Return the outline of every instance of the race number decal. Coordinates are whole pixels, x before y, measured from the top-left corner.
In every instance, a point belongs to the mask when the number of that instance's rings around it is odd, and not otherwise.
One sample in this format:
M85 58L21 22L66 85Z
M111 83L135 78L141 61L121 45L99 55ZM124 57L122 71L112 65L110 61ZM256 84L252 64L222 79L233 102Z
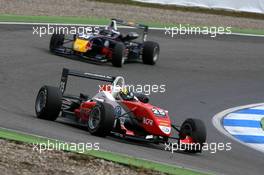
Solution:
M155 108L153 108L152 111L156 116L166 116L166 112L163 110Z

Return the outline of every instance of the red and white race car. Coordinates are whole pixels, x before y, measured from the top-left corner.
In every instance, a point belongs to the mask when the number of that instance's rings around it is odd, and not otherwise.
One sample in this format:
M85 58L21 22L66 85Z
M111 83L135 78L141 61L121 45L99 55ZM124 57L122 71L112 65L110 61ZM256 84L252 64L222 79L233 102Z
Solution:
M189 147L184 151L193 152L201 152L202 147L206 140L206 130L203 122L198 119L186 119L179 128L172 124L167 111L153 105L149 103L149 99L147 95L130 92L126 86L124 78L120 76L116 77L85 72L81 72L64 68L62 74L60 85L60 87L44 86L39 90L36 100L35 107L36 114L38 118L55 121L59 117L69 118L81 125L86 126L92 135L103 136L111 135L112 134L120 136L122 138L132 138L144 140L156 143L169 143L169 140L173 139L177 139L177 143L181 144L195 144L196 148ZM101 87L100 91L90 99L87 95L81 94L78 96L70 95L65 93L68 77L69 76L73 76L108 82L111 83ZM175 138L172 135L172 129L175 129L178 134Z

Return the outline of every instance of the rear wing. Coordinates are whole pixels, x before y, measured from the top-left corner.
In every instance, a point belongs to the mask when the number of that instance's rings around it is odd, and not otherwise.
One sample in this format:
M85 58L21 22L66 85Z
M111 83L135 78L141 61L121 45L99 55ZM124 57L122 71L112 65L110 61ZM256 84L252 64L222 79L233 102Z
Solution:
M146 41L149 27L146 25L132 22L126 21L119 19L117 19L113 18L112 20L111 18L111 22L110 26L114 27L117 24L124 26L135 27L133 28L142 29L143 31L143 41Z
M73 76L77 77L90 79L102 81L109 82L113 83L116 77L105 75L95 74L97 73L84 72L73 70L65 68L63 68L60 84L59 88L63 94L65 92L68 78L68 76Z
M115 23L121 25L125 26L136 27L134 28L145 29L143 30L148 29L148 26L143 24L140 24L132 22L126 21L120 19L116 19L114 18L110 20L115 21L117 22Z

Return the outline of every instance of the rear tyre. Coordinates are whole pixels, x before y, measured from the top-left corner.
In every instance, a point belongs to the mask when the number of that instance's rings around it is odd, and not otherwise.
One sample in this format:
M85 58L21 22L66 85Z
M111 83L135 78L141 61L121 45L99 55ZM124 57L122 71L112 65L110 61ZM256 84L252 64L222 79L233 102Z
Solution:
M117 43L114 48L113 50L112 59L112 65L116 67L122 67L123 63L124 65L125 59L125 49L126 49L124 44L122 43Z
M154 65L157 61L159 57L160 48L158 43L150 41L147 41L143 43L143 47L142 58L144 64Z
M181 139L185 139L186 137L187 136L192 138L195 145L191 147L187 146L187 148L185 150L186 152L195 153L201 152L202 150L203 145L206 141L206 128L204 124L201 120L197 119L186 119L181 126L180 130L179 137ZM179 139L179 144L180 146L180 141Z
M54 50L63 46L64 40L65 35L63 34L53 34L50 41L50 45L49 47L51 52L52 52L56 51Z
M100 102L97 102L97 103L91 110L88 121L88 129L91 134L103 137L107 135L112 131L115 119L114 115L114 111L113 107L109 104Z
M47 86L43 86L39 91L37 96L35 104L35 108L36 116L39 118L52 121L56 120L61 110L62 102L62 94L59 88L55 87Z

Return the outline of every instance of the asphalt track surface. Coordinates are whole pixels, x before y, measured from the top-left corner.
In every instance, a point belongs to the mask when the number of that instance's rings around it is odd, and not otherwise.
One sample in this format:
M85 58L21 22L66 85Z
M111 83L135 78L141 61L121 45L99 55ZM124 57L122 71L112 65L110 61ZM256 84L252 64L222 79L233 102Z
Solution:
M132 64L127 64L122 68L115 68L110 65L96 65L52 55L48 52L49 35L41 38L32 35L32 26L12 25L0 25L0 104L0 127L8 128L62 140L76 142L99 142L101 149L166 163L218 174L248 174L255 175L263 173L263 154L247 147L230 139L217 131L212 124L211 119L215 114L227 108L254 103L263 102L264 96L263 90L264 74L263 46L264 38L233 36L222 36L215 38L196 36L177 38L169 38L161 31L150 31L150 39L159 42L161 47L160 59L156 66L150 66L136 63ZM45 84L57 86L60 79L61 71L63 67L92 72L114 75L123 75L129 84L166 84L166 93L151 94L151 102L168 110L174 123L181 124L185 119L190 117L202 119L206 123L208 134L208 142L232 142L232 150L228 152L223 151L213 154L209 152L203 152L202 154L192 155L181 153L171 153L151 144L120 140L112 137L102 138L91 136L86 130L66 124L60 121L54 122L45 121L35 118L34 105L36 95L40 87ZM73 79L69 89L77 93L81 91L94 95L98 82Z

